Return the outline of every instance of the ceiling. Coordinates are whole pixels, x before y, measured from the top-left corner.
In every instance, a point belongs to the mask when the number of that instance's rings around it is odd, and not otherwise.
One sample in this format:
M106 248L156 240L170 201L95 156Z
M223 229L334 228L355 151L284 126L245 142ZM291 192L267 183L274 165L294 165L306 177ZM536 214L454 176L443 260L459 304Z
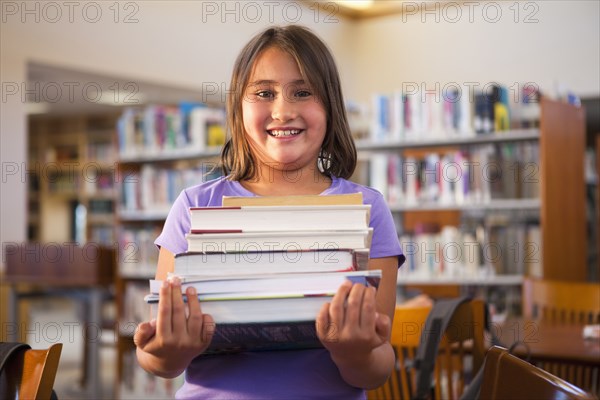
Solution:
M166 86L145 82L129 77L117 77L37 63L29 63L27 67L28 86L22 90L29 114L79 114L112 113L125 106L133 106L156 103L167 104L176 104L182 101L201 101L201 93L196 90Z

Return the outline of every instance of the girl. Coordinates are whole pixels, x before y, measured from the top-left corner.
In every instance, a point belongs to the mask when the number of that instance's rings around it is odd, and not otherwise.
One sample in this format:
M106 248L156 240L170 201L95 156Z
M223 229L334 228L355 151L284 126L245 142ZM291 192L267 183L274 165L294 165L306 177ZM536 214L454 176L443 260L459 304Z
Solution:
M331 54L323 42L307 29L299 26L271 27L256 36L242 50L235 63L227 105L228 127L231 135L222 152L221 159L226 178L206 182L183 191L173 205L161 234L155 242L160 249L156 279L166 280L161 292L157 319L140 325L134 337L139 362L148 372L164 377L174 377L186 370L185 383L177 394L178 398L208 398L237 399L262 398L322 398L361 399L365 397L364 389L375 388L384 382L393 368L394 356L389 340L395 301L397 268L404 261L391 215L380 192L348 181L356 165L356 151L349 131L337 69ZM364 202L372 205L370 225L374 228L369 269L383 269L382 281L377 291L359 284L344 283L329 304L324 305L317 317L317 334L325 349L272 352L246 352L241 354L198 357L209 346L214 326L211 316L203 313L193 290L187 290L189 313L187 318L178 282L166 282L167 273L173 270L174 254L187 251L185 233L190 230L189 206L221 206L222 196L244 196L359 193L363 193Z

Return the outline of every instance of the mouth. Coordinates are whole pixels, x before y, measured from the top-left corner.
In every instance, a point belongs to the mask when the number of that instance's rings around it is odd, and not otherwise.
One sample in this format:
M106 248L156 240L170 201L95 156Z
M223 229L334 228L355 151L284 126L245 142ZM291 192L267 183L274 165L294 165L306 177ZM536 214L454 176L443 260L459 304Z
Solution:
M277 137L290 137L295 136L303 132L305 130L299 129L286 129L284 130L275 129L271 130L267 130L267 132L270 136Z

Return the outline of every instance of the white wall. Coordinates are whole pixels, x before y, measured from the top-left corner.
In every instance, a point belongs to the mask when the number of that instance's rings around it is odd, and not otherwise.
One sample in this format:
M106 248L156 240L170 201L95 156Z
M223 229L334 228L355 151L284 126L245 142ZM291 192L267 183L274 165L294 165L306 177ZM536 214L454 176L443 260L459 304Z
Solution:
M285 2L235 2L149 1L119 2L119 14L115 15L114 2L78 2L70 9L62 2L20 2L2 0L2 21L0 28L0 77L3 85L0 121L0 151L3 176L0 198L1 242L18 241L26 239L26 186L19 174L5 176L11 166L23 164L26 159L26 119L21 94L7 95L6 84L23 84L26 79L26 63L31 61L132 79L136 79L200 90L207 83L227 84L235 55L251 35L271 23L299 22L312 28L327 41L337 58L347 97L367 102L371 93L400 88L403 82L425 83L430 86L436 82L501 82L509 85L515 82L536 82L544 90L550 90L557 79L581 95L600 95L600 36L599 5L598 1L490 2L471 2L472 15L463 4L462 17L456 21L456 12L449 9L444 13L401 15L355 22L333 15L337 22L327 18L327 13ZM502 16L498 22L492 23L496 5L501 5ZM533 23L523 23L527 16L538 21ZM521 11L515 23L515 6ZM135 21L126 24L127 15Z
M384 92L403 87L402 83L413 82L435 90L435 84L474 82L483 85L493 82L499 82L510 86L527 82L537 83L542 91L553 94L556 82L582 96L600 96L600 1L507 1L479 2L464 2L459 14L456 7L446 6L435 11L433 5L426 8L433 13L406 7L407 14L363 21L357 24L355 32L357 37L355 67L360 73L353 90L360 99L368 99L372 92Z

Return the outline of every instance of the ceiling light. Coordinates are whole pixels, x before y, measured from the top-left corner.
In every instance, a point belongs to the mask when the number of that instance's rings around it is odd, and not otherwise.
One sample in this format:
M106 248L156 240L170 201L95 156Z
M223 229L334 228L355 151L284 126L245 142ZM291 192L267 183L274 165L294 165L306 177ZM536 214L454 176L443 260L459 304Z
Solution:
M369 8L374 4L374 0L337 0L336 2L340 5L349 8L360 10L364 10Z

